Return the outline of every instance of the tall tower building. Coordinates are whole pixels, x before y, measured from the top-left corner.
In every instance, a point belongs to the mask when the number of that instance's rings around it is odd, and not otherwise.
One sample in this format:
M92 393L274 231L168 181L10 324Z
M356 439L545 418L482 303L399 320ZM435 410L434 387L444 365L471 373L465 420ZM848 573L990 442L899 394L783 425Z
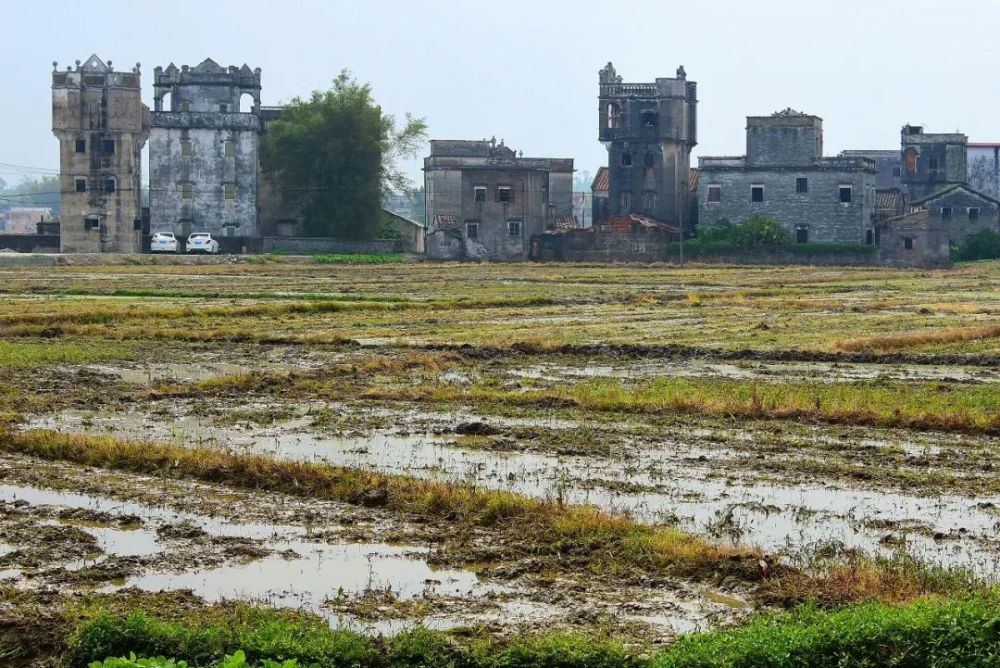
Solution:
M689 229L690 153L696 142L697 83L688 81L683 67L678 68L675 78L659 78L653 83L624 83L609 62L599 73L599 139L609 150L609 191L606 211L610 216L635 213L642 214L663 222Z
M261 130L260 106L261 70L247 67L222 67L209 58L195 67L170 65L166 68L156 67L154 73L154 102L150 146L151 221L152 231L172 231L185 237L195 230L221 236L257 236L258 141Z
M75 66L60 72L53 62L52 85L53 99L52 130L60 142L61 252L108 252L133 253L141 251L141 150L148 136L149 110L142 102L139 64L127 72L114 71L111 64L93 55L82 64L78 59Z

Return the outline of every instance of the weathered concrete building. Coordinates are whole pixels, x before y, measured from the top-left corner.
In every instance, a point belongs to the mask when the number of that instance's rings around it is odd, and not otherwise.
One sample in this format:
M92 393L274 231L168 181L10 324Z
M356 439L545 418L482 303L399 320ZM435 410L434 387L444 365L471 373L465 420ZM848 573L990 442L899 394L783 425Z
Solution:
M699 226L712 225L724 220L737 225L756 214L772 217L799 243L814 242L857 244L874 244L874 230L876 166L872 159L852 156L823 157L823 125L819 117L787 109L769 116L747 118L747 143L745 156L700 158Z
M882 264L902 266L946 267L951 264L947 224L932 210L925 209L878 222L880 240L878 250L878 261Z
M840 153L840 157L851 158L867 158L875 162L876 174L875 186L877 190L889 190L901 188L902 155L900 150L845 150Z
M685 230L690 226L689 186L690 154L697 141L697 84L687 80L683 66L677 69L676 78L658 78L652 83L624 83L610 61L599 73L599 139L608 149L608 198L600 203L595 197L594 224L606 218L621 215L640 214Z
M105 63L95 54L84 62L60 72L54 62L52 77L52 129L60 144L61 235L60 247L62 252L139 252L141 245L141 151L149 133L149 110L142 102L139 64L125 72L113 70L111 61Z
M154 102L150 146L151 231L169 231L185 236L194 231L209 232L217 236L258 236L258 142L261 129L260 110L261 70L247 67L221 67L209 58L195 67L170 65L166 68L156 67L154 78Z
M949 185L939 190L930 196L910 202L910 206L913 211L928 210L932 220L939 221L950 242L957 246L962 246L968 237L984 229L1000 234L1000 202L965 185Z
M424 161L426 204L426 227L425 244L427 257L438 259L477 259L516 260L528 258L532 236L551 228L572 224L572 191L573 159L524 158L500 141L433 140L430 155Z
M968 183L970 187L994 199L1000 199L1000 143L967 143Z
M925 133L920 126L904 125L901 131L901 147L902 165L901 184L911 202L927 197L948 185L965 184L968 179L967 137L963 134L955 133Z

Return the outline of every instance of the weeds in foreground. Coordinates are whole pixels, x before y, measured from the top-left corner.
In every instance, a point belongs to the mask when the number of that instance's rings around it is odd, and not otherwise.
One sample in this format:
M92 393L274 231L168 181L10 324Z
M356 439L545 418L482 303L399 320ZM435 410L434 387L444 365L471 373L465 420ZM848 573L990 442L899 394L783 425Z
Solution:
M927 345L983 340L1000 337L1000 325L984 325L976 327L941 328L904 334L882 335L835 340L833 346L835 350L846 352L868 351L873 352L890 352Z

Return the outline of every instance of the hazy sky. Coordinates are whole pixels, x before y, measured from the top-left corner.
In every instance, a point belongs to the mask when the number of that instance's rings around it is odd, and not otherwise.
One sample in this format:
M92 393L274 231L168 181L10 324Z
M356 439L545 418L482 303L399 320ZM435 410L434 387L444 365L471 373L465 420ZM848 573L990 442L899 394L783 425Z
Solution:
M929 131L963 131L974 141L1000 141L1000 0L839 0L835 3L794 0L635 1L627 0L508 0L494 4L475 0L320 1L222 0L139 2L132 0L3 0L3 65L0 69L0 163L53 170L58 167L57 142L51 133L50 74L53 59L65 66L95 53L124 70L141 61L145 102L152 106L151 74L155 65L196 64L208 56L220 63L262 67L263 104L275 104L326 86L343 67L371 85L385 111L400 116L407 111L427 119L430 138L477 139L495 135L528 156L575 157L577 169L592 171L605 162L607 153L597 140L597 70L611 59L626 82L644 82L673 74L680 63L699 86L699 155L743 154L745 115L765 115L788 106L824 117L827 155L848 148L896 148L903 123L925 124ZM0 164L0 177L14 183L26 170ZM419 159L407 165L414 179L420 179Z

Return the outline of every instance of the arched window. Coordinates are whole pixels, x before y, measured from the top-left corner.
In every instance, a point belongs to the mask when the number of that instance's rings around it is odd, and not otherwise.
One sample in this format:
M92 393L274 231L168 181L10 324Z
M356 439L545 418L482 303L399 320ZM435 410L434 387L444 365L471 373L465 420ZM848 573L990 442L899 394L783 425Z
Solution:
M159 105L156 110L169 112L174 110L171 109L171 104L172 96L170 91L165 92L160 99Z
M240 102L239 111L242 113L253 113L255 105L255 100L252 94L248 93L243 93L240 97Z
M607 105L607 127L610 129L617 129L621 128L621 107L616 103L612 102Z

